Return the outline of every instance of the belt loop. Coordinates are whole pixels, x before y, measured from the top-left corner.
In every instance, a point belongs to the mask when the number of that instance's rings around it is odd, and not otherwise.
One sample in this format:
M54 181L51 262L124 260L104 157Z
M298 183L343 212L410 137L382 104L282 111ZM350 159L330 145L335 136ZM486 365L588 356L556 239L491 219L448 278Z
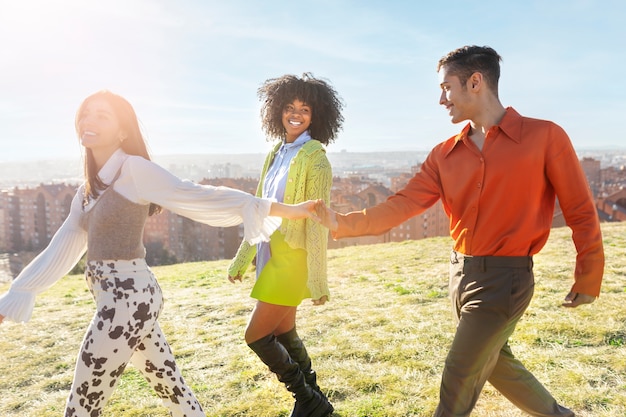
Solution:
M480 257L480 271L484 273L487 269L487 258L485 257Z

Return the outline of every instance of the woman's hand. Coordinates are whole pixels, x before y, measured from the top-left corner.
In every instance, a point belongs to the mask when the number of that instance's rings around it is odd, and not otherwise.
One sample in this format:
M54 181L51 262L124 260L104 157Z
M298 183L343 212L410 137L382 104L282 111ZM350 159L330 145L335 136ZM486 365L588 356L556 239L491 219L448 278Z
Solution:
M292 205L288 204L273 202L269 211L270 216L274 216L281 217L293 220L306 218L310 218L314 220L319 221L316 210L316 205L319 200L309 200L304 202Z
M320 298L316 300L312 300L313 305L315 305L317 306L325 304L328 299L329 298L325 295Z
M326 227L331 231L336 231L338 228L338 224L335 211L326 206L323 200L317 200L315 205L316 215L316 221L317 221Z
M231 276L233 275L228 275L228 279L231 283L235 283L237 281L242 282L242 277L241 275Z
M4 316L0 314L0 324L3 322L4 318Z

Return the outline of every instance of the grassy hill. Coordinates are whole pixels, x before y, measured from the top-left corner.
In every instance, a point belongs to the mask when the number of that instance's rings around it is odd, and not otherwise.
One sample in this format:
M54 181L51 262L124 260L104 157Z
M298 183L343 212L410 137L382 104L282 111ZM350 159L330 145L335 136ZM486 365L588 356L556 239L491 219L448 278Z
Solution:
M425 240L338 249L329 252L329 271L332 301L318 308L305 301L299 311L299 332L307 344L321 385L335 406L335 417L381 417L430 416L437 404L440 377L445 356L454 331L447 294L447 262L451 242L447 237ZM607 263L602 295L594 304L571 310L559 306L571 285L575 253L568 228L554 230L546 247L535 259L536 290L534 300L510 341L514 352L562 403L583 417L626 416L626 224L603 225ZM254 275L235 286L226 280L227 261L182 264L154 268L167 299L160 322L188 382L192 385L208 416L272 417L289 415L293 399L246 346L242 335L254 301L248 297ZM82 276L68 276L39 297L32 321L26 324L5 323L0 326L0 416L61 417L82 335L95 309ZM168 416L167 412L135 368L129 366L105 411L104 417ZM487 384L473 415L484 417L523 415Z

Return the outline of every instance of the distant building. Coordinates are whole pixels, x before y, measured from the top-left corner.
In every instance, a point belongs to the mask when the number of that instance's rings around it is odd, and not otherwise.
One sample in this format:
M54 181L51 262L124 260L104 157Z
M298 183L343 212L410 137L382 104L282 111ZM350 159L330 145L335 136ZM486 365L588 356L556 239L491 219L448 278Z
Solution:
M420 168L417 164L412 169L410 174L401 174L397 177L391 177L392 190L387 188L378 183L371 183L368 178L359 178L355 176L348 178L335 178L331 195L331 207L339 213L346 213L352 211L358 211L372 207L384 201L397 191L403 188ZM443 209L442 202L438 202L421 214L410 219L380 236L366 236L342 239L335 241L331 239L329 243L329 248L335 248L349 246L422 239L430 237L449 235L449 220Z
M600 161L589 157L584 157L580 162L590 188L594 197L598 196L599 193L602 186L601 165Z
M38 253L48 244L69 213L71 203L77 185L55 184L41 184L33 188L17 188L0 191L0 252L8 253L29 252ZM213 227L192 221L165 209L161 214L150 217L145 225L144 236L148 262L152 265L170 263L233 258L243 237L243 226L224 228ZM354 170L344 177L334 177L331 192L331 207L341 213L368 209L384 201L400 189L404 188L421 167L418 163L410 168L410 172L388 176L389 189L377 180L380 176L371 177L371 166L364 171ZM596 199L597 210L601 221L626 221L626 172L625 167L601 169L598 161L585 157L581 162ZM329 236L329 248L418 239L449 235L449 221L443 209L442 202L438 201L435 205L382 235L342 239L335 241ZM259 178L209 178L199 183L217 186L226 186L255 194ZM553 227L565 226L565 222L557 201L553 221ZM236 165L224 165L224 173L231 174L241 168ZM200 168L193 166L188 170Z
M598 195L602 196L606 196L612 194L621 190L626 184L626 170L624 166L618 167L610 167L601 170L601 184L600 191Z
M419 215L412 218L398 227L392 230L392 241L415 240L440 236L449 236L449 219L444 210L440 199L435 204ZM415 174L421 170L421 164L411 166L411 171L410 175L404 174L392 180L392 190L394 193L404 188Z
M42 185L33 189L24 189L16 188L11 191L0 191L0 215L2 236L0 238L0 252L39 251L47 246L55 232L61 225L69 213L71 202L76 190L76 186L61 184Z
M597 205L601 220L609 222L619 222L626 221L626 189L622 188L612 194L597 200Z
M167 261L185 262L233 258L243 238L243 226L225 227L214 227L196 222L164 209L161 214L149 217L144 229L144 244L146 245L148 261L153 264L159 264ZM246 179L218 178L220 179L203 179L200 184L216 186L225 186L241 190L252 194L256 191L258 180Z

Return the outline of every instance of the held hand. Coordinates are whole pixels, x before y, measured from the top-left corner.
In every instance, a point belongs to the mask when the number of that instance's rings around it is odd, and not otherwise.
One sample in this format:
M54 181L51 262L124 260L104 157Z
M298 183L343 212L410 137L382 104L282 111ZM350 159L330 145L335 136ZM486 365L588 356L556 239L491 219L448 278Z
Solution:
M303 218L310 218L317 221L316 203L321 200L309 200L304 202L293 205L297 210L297 215L296 219Z
M570 308L574 308L584 304L589 304L595 301L596 297L590 295L579 293L574 292L570 292L565 298L564 303L563 301L562 306Z
M0 314L0 324L3 322L4 318L4 316Z
M315 209L317 214L317 221L332 231L336 231L338 227L338 224L335 211L326 206L323 200L318 200L315 205Z
M311 200L292 205L280 203L272 203L270 211L270 215L294 220L306 218L310 218L317 221L317 216L315 207L318 200Z

